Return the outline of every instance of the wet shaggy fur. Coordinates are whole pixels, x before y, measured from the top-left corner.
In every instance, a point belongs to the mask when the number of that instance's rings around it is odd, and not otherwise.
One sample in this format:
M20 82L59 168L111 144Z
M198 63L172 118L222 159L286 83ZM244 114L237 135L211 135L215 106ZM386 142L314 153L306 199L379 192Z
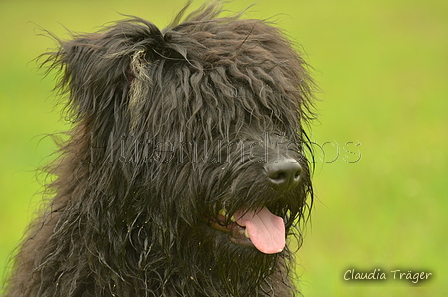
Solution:
M161 30L146 20L133 17L119 22L93 34L74 34L72 40L59 42L59 50L44 55L43 67L60 73L57 88L67 99L67 114L74 123L69 138L61 147L60 156L49 168L56 178L47 188L54 193L45 210L32 225L15 258L15 267L6 290L6 296L123 296L189 296L294 296L299 294L293 283L294 270L291 249L287 246L280 253L264 254L253 247L236 244L229 239L229 234L211 227L219 221L223 228L231 223L229 218L237 211L266 208L284 220L287 239L296 237L301 244L301 223L307 220L313 194L308 160L304 157L308 140L303 127L312 117L312 84L305 63L279 29L262 20L220 17L221 9L217 3L206 5L183 19L184 8L169 27ZM264 165L286 157L295 159L301 167L300 184L287 190L278 190L267 182ZM218 217L224 208L228 215L225 223Z

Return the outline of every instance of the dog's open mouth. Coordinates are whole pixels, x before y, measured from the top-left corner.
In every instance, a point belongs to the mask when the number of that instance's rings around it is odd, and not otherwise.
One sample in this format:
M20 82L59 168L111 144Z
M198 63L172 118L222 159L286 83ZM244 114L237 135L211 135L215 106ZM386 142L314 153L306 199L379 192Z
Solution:
M230 223L224 210L221 210L216 220L211 220L211 227L222 232L229 233L229 237L231 241L237 244L254 247L258 249L261 252L268 254L280 253L284 249L285 243L285 225L283 219L271 213L266 207L265 207L260 210L255 211L251 210L245 211L238 211L230 219Z

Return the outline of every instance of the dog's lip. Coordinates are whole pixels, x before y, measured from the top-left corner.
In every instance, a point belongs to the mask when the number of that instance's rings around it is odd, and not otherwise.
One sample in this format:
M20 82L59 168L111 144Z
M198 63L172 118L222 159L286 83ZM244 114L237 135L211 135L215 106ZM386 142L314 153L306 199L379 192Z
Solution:
M247 234L246 227L238 225L235 221L231 219L229 224L227 218L224 214L220 214L214 219L210 219L210 227L218 231L229 234L229 238L231 242L241 245L256 248L250 239Z

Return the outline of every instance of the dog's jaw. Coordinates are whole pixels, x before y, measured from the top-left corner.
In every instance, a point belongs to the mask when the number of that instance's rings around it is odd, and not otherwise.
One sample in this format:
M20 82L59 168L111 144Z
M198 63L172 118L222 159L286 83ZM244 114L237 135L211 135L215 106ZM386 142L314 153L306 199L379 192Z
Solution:
M237 212L229 219L224 210L221 210L216 219L210 219L210 227L220 232L228 233L230 242L244 246L256 248L261 252L267 254L272 254L282 252L285 246L285 225L283 219L273 214L265 207L255 211L246 210Z
M227 233L230 241L236 244L244 246L249 247L255 248L254 244L253 244L248 235L244 226L240 226L235 220L234 217L231 218L229 223L227 217L222 210L215 220L214 218L209 220L209 226L220 233Z

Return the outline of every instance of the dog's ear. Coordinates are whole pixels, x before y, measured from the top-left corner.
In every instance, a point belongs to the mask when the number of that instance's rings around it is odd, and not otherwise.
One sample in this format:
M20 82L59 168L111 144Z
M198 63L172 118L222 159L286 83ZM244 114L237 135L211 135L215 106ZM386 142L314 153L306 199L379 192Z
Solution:
M56 69L60 71L59 81L56 87L60 92L69 94L69 100L67 106L75 122L90 116L105 116L104 112L111 115L118 106L123 110L123 105L132 104L129 100L130 95L133 91L131 87L134 80L143 79L145 75L144 68L149 65L158 48L163 47L164 41L161 31L151 23L135 17L118 23L93 34L73 34L73 39L65 42L58 40L60 44L59 51L47 53L47 58L43 63L49 70Z

